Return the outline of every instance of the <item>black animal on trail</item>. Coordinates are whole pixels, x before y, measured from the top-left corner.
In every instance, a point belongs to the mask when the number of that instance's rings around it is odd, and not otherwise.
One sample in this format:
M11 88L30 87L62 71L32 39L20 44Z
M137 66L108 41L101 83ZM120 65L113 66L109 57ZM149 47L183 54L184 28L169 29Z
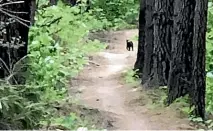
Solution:
M126 40L126 48L129 52L131 47L133 52L133 42L128 40Z

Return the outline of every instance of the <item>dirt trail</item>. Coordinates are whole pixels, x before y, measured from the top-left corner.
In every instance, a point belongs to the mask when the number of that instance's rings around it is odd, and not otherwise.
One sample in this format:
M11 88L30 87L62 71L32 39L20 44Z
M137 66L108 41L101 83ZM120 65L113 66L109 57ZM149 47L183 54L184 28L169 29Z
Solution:
M130 39L137 35L137 30L129 30L125 31L119 31L111 34L107 36L110 41L108 44L110 45L110 49L99 53L91 58L92 63L87 67L86 67L84 71L80 73L78 80L78 84L79 88L82 92L80 95L81 103L96 109L107 112L107 115L113 118L115 122L111 123L113 128L108 129L133 130L137 130L160 129L186 129L189 127L185 120L175 119L176 118L171 119L173 114L166 115L161 113L155 113L153 114L149 113L148 109L144 107L139 104L130 104L131 101L137 98L139 92L135 92L130 88L123 85L120 81L121 72L125 70L128 67L133 67L136 58L137 50L137 42L134 42L134 51L127 51L125 48L125 41L127 38ZM95 65L95 63L99 65ZM171 117L167 118L164 117Z

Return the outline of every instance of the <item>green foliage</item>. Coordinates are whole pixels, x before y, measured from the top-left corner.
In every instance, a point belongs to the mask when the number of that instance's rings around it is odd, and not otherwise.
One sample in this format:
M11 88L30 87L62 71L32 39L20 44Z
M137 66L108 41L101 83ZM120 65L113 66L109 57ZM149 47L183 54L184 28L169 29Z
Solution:
M119 28L124 28L137 21L139 2L131 0L120 1L116 0L111 1L97 0L92 0L92 11L85 13L84 2L79 6L73 7L63 5L60 0L57 6L47 7L43 7L49 3L45 0L39 0L37 13L35 19L36 21L35 25L30 28L29 39L29 44L28 48L29 54L26 58L28 58L28 70L29 74L27 77L25 85L20 85L12 86L7 79L0 82L0 91L2 92L0 96L0 129L36 129L44 125L43 121L50 121L53 126L62 126L68 129L77 129L78 126L85 126L85 122L72 113L68 116L63 116L57 117L56 112L55 105L67 97L67 88L69 85L69 78L77 76L80 70L82 70L87 61L86 56L90 53L92 53L104 48L104 45L97 40L92 41L87 38L89 31L93 31L112 28L116 29ZM129 82L133 82L133 78L129 77Z
M129 40L135 41L138 41L138 35L135 36Z
M70 115L68 116L63 116L59 118L53 119L53 125L58 124L59 124L67 128L68 129L76 129L76 127L81 126L83 125L77 125L80 123L81 124L83 123L79 121L82 121L77 117L76 116L74 113L70 113Z
M75 113L70 113L69 115L65 116L53 117L50 119L51 123L51 126L56 127L62 127L64 129L73 129L71 130L75 129L75 130L79 127L86 126L86 124L78 117L77 116ZM48 123L45 121L40 122L43 124L41 125L46 125L47 127Z
M97 23L98 21L88 14L80 15L76 15L79 11L77 7L75 8L71 8L60 3L59 5L46 8L44 11L40 11L36 18L37 20L35 26L31 28L30 37L31 39L29 47L30 59L32 62L30 70L32 74L29 80L35 84L41 86L49 87L47 91L49 92L55 89L61 89L66 86L67 78L75 77L82 68L83 70L83 65L87 63L85 55L90 52L96 51L105 47L98 41L90 41L86 43L83 38L87 35L89 30L94 29L100 29L97 25L101 25L101 23ZM58 22L53 23L49 26L44 26L53 21L58 19L59 18ZM64 92L60 93L64 95Z
M208 18L208 23L207 30L208 28L207 33L207 37L206 41L207 41L206 47L207 51L206 58L207 63L206 61L207 65L207 71L212 71L213 67L213 57L212 59L213 51L213 42L212 44L213 38L213 15L212 10L213 12L213 7L211 6L209 7Z
M44 103L40 102L40 96L41 90L40 92L39 87L23 86L12 86L8 84L1 84L0 89L1 93L0 98L0 113L1 119L0 117L1 125L0 129L8 128L8 129L12 128L13 129L29 129L38 127L38 122L39 124L40 118L45 112L45 107L46 107Z
M88 34L89 30L102 29L102 24L88 13L85 13L81 15L77 15L80 10L76 7L70 8L69 6L65 6L60 2L59 5L46 8L42 11L40 11L36 18L37 21L34 27L31 28L30 37L31 41L30 42L29 49L31 65L30 67L31 77L28 79L29 83L37 85L43 87L43 93L42 97L44 102L51 103L58 100L63 99L66 95L68 84L68 78L75 77L87 62L86 59L86 54L97 51L104 48L103 44L96 40L95 41L85 40L85 38ZM69 127L70 130L73 127ZM52 22L55 21L55 23ZM48 24L51 23L51 25Z
M135 70L130 69L128 70L125 72L124 71L123 77L126 83L131 84L133 86L139 85L140 84L139 80L139 76L136 74L137 70L133 71Z
M206 107L207 105L206 109L208 112L213 113L213 100L212 102L213 98L213 78L211 78L207 77L207 82L206 83L207 87L206 92Z
M4 126L0 129L7 128L22 129L35 129L41 127L40 121L47 120L59 121L59 119L65 119L65 117L55 118L56 111L54 105L59 102L67 96L67 88L69 85L69 78L75 77L87 62L86 55L93 52L99 51L100 49L104 49L104 45L97 40L91 41L86 38L90 30L99 30L103 28L103 24L89 13L79 14L79 8L77 7L70 8L69 6L65 6L60 2L59 5L45 8L37 12L35 25L30 29L29 38L29 44L28 48L29 52L28 59L29 57L29 66L28 68L29 74L26 80L26 85L18 86L20 85L14 86L8 85L6 81L1 82L0 110L0 126ZM78 120L76 125L76 119L73 113L65 122L59 123L73 130L82 123Z
M200 117L190 117L190 120L194 122L203 122L203 119Z
M212 2L209 2L208 21L207 31L206 42L206 69L207 73L206 84L206 108L207 114L212 115L213 115L213 73L213 38L213 9ZM198 117L191 116L190 119L192 121L199 124L203 124L203 120L200 118L196 118ZM205 127L209 128L207 129L211 129L213 128L213 124L212 120L208 120L206 121L205 122Z
M201 117L190 116L189 118L190 120L191 121L197 124L201 129L199 130L212 129L213 129L213 120L209 119L204 121Z
M205 123L208 127L208 129L213 129L213 120L208 120L206 121L205 122Z
M206 110L211 113L213 114L213 79L212 75L213 76L212 72L213 70L213 12L212 14L213 10L212 2L209 2L209 6L208 19L208 27L207 36L206 51L207 49L206 56L206 61L207 73L208 71L207 75L207 79L206 86L207 84L206 95Z
M105 24L105 28L113 27L115 29L125 28L131 25L128 24L134 24L136 23L138 19L139 5L139 0L109 0L111 1L105 0L92 0L92 7L94 10L92 11L94 15L95 16Z

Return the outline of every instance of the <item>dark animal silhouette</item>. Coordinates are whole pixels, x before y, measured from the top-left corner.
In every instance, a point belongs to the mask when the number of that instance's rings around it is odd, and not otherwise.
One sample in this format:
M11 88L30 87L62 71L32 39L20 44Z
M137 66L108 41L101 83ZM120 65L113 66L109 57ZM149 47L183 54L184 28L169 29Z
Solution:
M128 40L126 40L126 48L129 52L131 47L133 52L133 42Z

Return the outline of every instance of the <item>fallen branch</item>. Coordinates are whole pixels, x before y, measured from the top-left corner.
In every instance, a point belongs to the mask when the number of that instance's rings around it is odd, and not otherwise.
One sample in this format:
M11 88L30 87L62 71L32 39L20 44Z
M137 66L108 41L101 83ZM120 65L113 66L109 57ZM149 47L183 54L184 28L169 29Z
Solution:
M55 19L50 22L49 22L46 24L41 25L40 27L44 27L45 26L50 27L52 24L57 23L58 25L59 21L63 18L61 17L59 17Z
M92 61L90 61L88 62L97 66L100 66L100 64L98 64Z

